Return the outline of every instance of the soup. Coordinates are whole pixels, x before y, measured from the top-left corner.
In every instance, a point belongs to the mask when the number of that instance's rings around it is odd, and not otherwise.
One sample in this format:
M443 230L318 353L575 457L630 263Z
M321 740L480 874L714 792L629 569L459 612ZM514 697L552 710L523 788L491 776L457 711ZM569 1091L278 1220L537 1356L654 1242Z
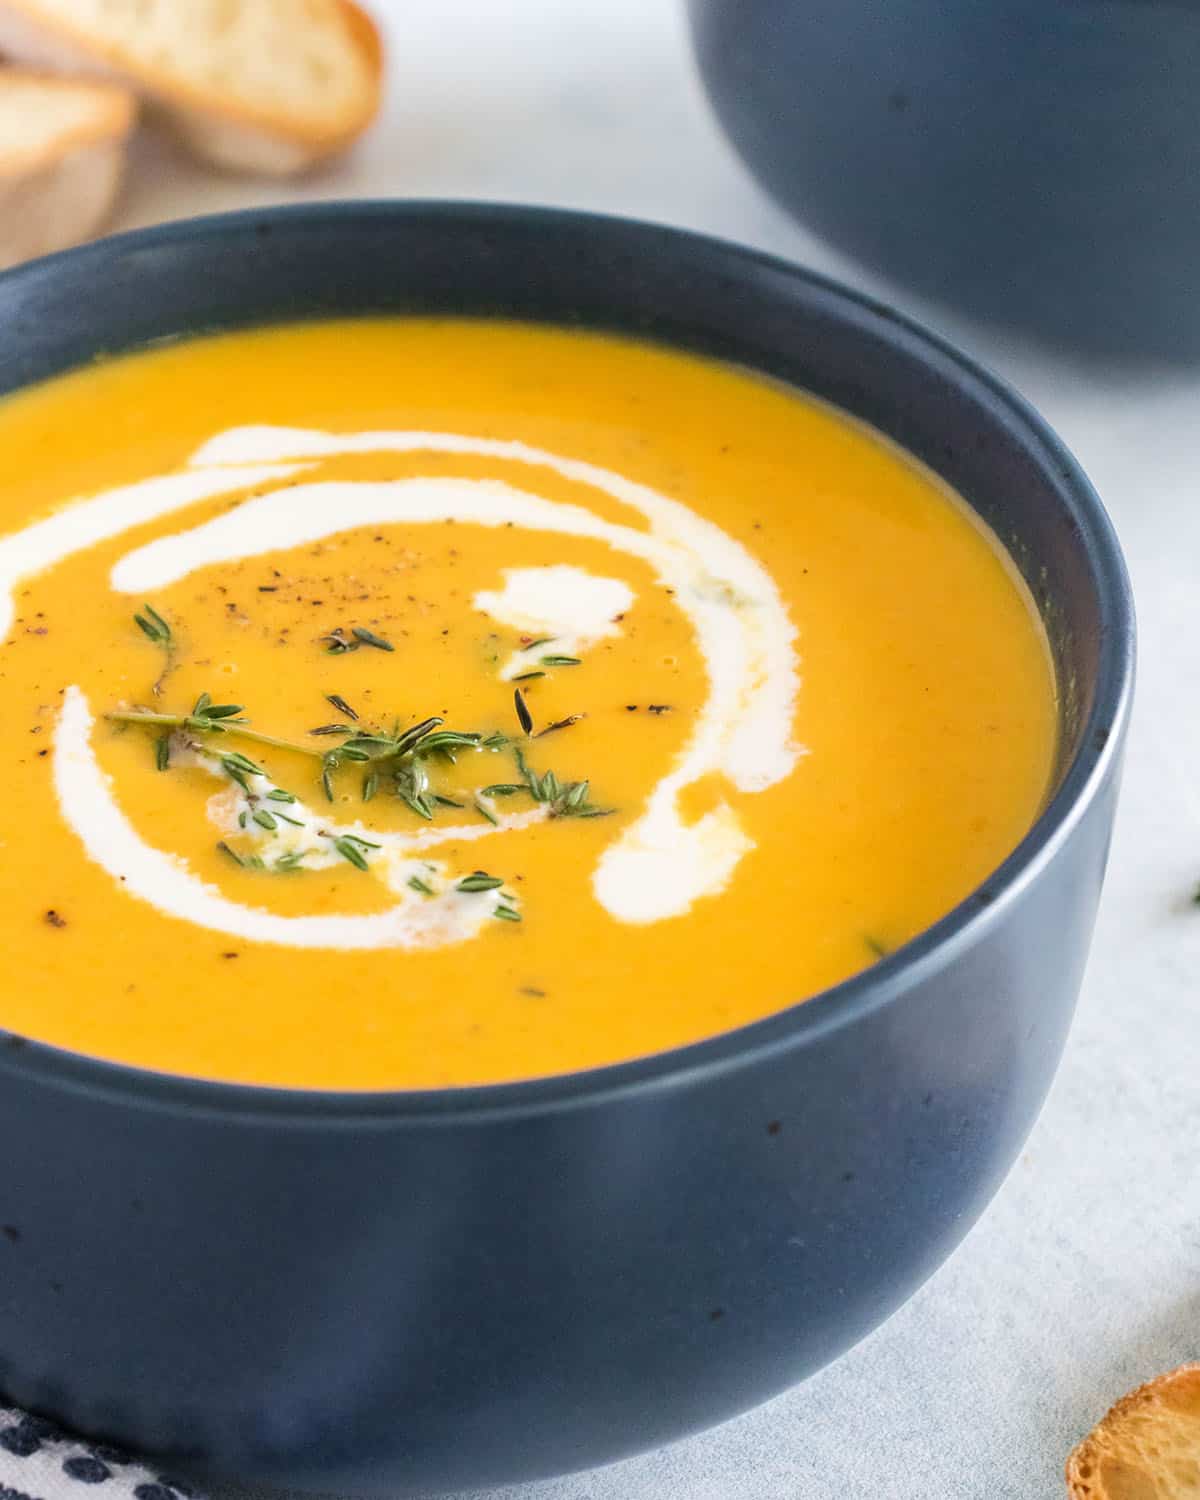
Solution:
M1038 812L1051 777L1057 719L1050 653L1031 601L999 544L940 482L874 433L815 400L742 370L614 337L491 322L383 319L277 328L196 340L95 364L0 404L3 750L10 780L0 880L11 964L0 1026L104 1059L210 1078L314 1088L419 1088L511 1080L605 1064L693 1041L775 1012L874 963L948 911L1011 851Z

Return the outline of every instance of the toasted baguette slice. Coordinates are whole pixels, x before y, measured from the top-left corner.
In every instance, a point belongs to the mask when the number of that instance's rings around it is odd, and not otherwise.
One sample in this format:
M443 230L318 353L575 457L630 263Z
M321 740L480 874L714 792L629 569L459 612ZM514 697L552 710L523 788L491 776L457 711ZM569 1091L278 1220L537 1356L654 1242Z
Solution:
M372 21L350 0L0 0L0 53L35 66L118 81L136 90L172 123L198 155L225 168L282 175L299 171L343 148L364 130L377 110L382 69L382 45Z
M1065 1468L1069 1500L1196 1500L1200 1495L1200 1364L1190 1363L1148 1382L1121 1399L1070 1455Z
M71 245L92 235L110 214L124 169L127 142L136 116L135 99L126 91L112 86L65 81L0 66L0 268Z

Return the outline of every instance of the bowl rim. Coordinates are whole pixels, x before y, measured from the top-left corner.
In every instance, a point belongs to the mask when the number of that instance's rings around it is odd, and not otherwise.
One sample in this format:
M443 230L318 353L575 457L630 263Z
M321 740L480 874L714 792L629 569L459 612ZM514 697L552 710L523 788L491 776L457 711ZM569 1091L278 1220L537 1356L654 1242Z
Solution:
M887 1006L987 934L1048 866L1096 801L1117 765L1131 709L1135 664L1135 624L1131 584L1112 522L1085 472L1044 418L1008 383L938 334L878 299L781 257L721 237L620 215L500 202L428 199L366 199L277 206L201 216L118 234L0 272L0 285L55 275L59 267L88 267L99 277L107 262L128 252L269 227L306 229L349 220L444 221L625 235L633 254L652 246L682 259L695 254L721 257L733 275L758 267L789 286L819 295L841 323L857 320L890 346L900 346L1021 436L1039 467L1050 468L1079 533L1099 603L1100 635L1094 700L1060 784L1016 848L945 915L873 966L765 1017L678 1047L587 1069L511 1081L429 1089L349 1090L251 1084L170 1073L91 1056L0 1029L0 1067L40 1077L72 1092L116 1098L139 1107L230 1117L273 1118L312 1126L336 1120L392 1128L440 1121L510 1119L593 1105L621 1095L658 1091L747 1066L763 1056L794 1049Z

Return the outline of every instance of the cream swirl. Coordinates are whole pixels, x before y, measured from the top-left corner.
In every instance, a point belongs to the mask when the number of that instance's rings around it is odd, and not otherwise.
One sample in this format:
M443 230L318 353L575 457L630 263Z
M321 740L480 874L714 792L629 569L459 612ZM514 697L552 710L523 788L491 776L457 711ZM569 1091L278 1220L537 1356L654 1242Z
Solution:
M176 583L197 569L322 540L367 525L415 525L449 520L490 527L514 526L595 540L648 563L689 621L706 665L710 690L689 739L642 808L600 855L592 889L599 903L620 921L651 922L685 913L695 900L720 892L752 844L727 802L688 824L680 812L680 793L706 775L722 773L741 792L760 791L784 779L802 752L791 740L798 676L794 627L766 567L726 531L659 492L597 466L516 443L435 432L370 432L344 435L276 427L231 428L203 445L183 472L76 501L45 521L0 541L0 581L11 588L18 578L130 528L203 499L255 485L265 490L219 515L126 552L111 569L116 591L141 595ZM67 693L56 745L55 779L64 814L92 858L112 871L118 849L126 888L167 914L237 936L304 947L410 946L471 936L431 906L403 898L393 910L356 917L282 917L234 904L189 873L179 860L144 846L113 801L107 779L93 756L89 707L77 689ZM572 481L581 496L598 489L631 512L628 524L595 514L582 503L552 501L524 486L497 479L415 477L388 481L314 480L266 489L270 483L339 454L428 451L488 457L534 472L541 467ZM580 639L595 629L596 588L580 591L590 618L576 622ZM571 627L566 590L556 603Z

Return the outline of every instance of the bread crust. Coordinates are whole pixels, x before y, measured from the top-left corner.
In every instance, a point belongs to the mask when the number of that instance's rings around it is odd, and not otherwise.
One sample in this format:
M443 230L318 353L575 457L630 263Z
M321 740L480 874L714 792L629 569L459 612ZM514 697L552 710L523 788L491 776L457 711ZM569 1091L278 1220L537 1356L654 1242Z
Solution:
M53 138L39 144L6 147L0 140L0 180L21 176L53 164L70 150L98 143L123 142L133 129L137 114L136 99L127 90L104 84L64 79L35 70L0 68L0 88L8 78L67 96L89 95L92 111L88 118L75 120L61 129Z
M303 169L345 148L365 130L378 111L383 71L383 41L371 17L352 0L334 0L342 21L365 64L368 83L355 108L337 123L288 117L234 99L165 70L148 68L128 58L119 45L67 27L57 19L44 18L38 11L37 0L0 0L0 49L20 61L127 84L147 97L177 126L187 142L201 155L224 167L284 174Z
M1200 1363L1190 1363L1148 1381L1120 1399L1069 1455L1064 1469L1069 1500L1180 1500L1200 1494Z

